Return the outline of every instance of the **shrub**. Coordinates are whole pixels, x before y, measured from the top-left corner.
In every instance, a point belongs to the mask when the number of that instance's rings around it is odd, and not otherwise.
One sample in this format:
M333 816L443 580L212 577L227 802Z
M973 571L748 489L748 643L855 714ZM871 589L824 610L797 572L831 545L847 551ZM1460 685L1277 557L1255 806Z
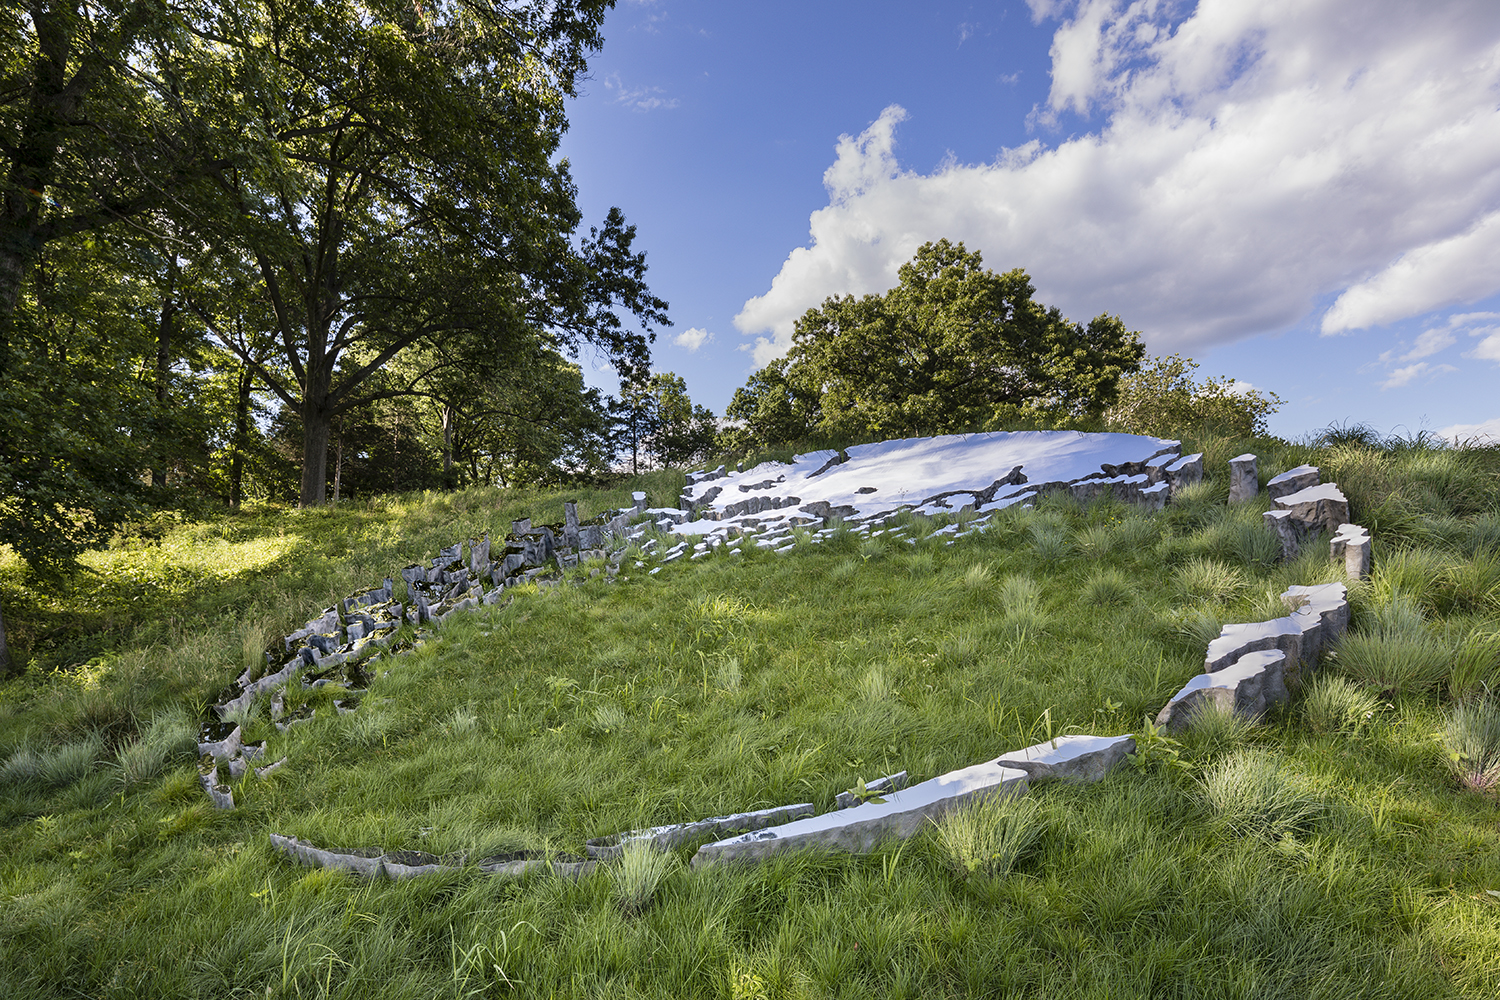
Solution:
M1033 798L1007 794L992 794L978 797L951 810L935 822L937 844L946 863L964 878L1000 878L1008 874L1016 862L1037 839L1046 826L1038 805Z
M1337 675L1326 673L1320 675L1308 686L1303 702L1303 709L1310 728L1316 733L1325 734L1353 733L1370 720L1381 704L1375 694L1365 688Z
M1500 784L1500 702L1489 696L1483 698L1455 704L1448 713L1443 738L1449 752L1450 764L1461 783L1472 791L1491 792Z
M1240 750L1209 770L1202 780L1203 796L1216 822L1237 836L1257 835L1277 839L1303 831L1322 810L1322 803L1282 769L1274 758L1251 750Z

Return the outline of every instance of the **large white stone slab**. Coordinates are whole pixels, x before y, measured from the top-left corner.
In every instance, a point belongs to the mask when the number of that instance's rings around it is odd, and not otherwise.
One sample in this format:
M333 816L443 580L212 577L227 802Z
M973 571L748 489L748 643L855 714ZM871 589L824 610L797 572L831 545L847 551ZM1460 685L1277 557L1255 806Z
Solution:
M1267 494L1274 499L1320 484L1320 470L1316 466L1304 464L1277 475L1267 482Z
M1146 436L1055 431L1025 431L913 438L853 446L844 453L821 451L797 456L791 464L763 463L751 469L691 482L684 491L683 500L711 518L755 496L778 498L783 504L795 497L799 508L826 506L828 512L863 518L929 502L956 510L967 504L991 506L999 501L1049 488L1064 489L1085 479L1113 479L1124 490L1149 485L1142 476L1151 460L1180 453L1180 442Z

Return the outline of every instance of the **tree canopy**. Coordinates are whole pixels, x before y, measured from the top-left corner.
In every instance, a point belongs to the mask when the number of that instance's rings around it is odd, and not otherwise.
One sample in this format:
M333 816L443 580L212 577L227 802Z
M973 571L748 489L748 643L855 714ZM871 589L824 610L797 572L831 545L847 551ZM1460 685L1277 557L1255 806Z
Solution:
M984 268L980 253L945 240L927 243L899 271L899 285L882 294L831 297L798 320L789 355L766 366L736 393L725 415L741 423L751 440L767 445L792 441L814 432L891 437L959 431L995 423L1016 415L1098 417L1113 400L1120 377L1137 369L1145 352L1138 333L1128 331L1119 318L1102 314L1083 326L1034 300L1035 289L1023 269L1000 273Z

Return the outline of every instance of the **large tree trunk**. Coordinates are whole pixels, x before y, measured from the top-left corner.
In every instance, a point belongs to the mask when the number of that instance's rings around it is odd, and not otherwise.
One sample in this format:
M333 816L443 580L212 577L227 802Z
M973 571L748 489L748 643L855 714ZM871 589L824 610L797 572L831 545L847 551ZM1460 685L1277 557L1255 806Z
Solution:
M162 304L159 318L155 372L155 416L157 440L152 444L156 455L156 461L151 470L151 485L155 488L165 487L167 473L165 448L168 428L170 424L167 413L169 381L171 370L171 334L177 307L175 300L175 278L176 266L174 261L169 267L168 288Z
M443 472L442 481L445 490L452 490L456 488L456 479L453 456L454 448L454 424L456 412L452 404L444 402L441 409L441 418L443 434Z
M6 637L3 614L3 608L0 608L0 677L7 677L17 672L11 660Z
M331 425L331 421L327 413L319 406L304 404L303 421L304 438L303 453L303 463L299 502L300 507L322 506L327 500L327 456Z
M238 393L229 477L230 482L229 505L231 509L238 510L242 502L243 453L248 434L251 393L254 381L252 372L248 365L243 365L238 382Z
M343 421L341 417L336 447L336 458L333 482L333 504L336 506L340 499L343 448L342 447L342 429Z

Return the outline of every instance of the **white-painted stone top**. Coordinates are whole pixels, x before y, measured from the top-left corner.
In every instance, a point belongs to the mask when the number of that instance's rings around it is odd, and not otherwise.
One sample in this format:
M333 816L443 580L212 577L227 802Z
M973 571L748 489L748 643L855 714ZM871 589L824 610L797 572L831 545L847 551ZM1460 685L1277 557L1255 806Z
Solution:
M1369 529L1352 523L1343 523L1339 527L1334 537L1337 539L1361 539L1369 537Z
M1308 474L1318 474L1321 470L1316 466L1304 464L1277 475L1268 481L1267 486L1273 486L1299 478Z
M853 446L847 449L848 462L830 465L838 453L825 450L797 456L791 464L763 463L748 471L690 484L684 492L689 501L698 501L717 486L721 491L709 505L718 508L753 496L797 497L801 505L819 502L855 509L860 517L869 517L946 492L984 490L1019 465L1028 482L1000 488L992 499L997 501L1034 489L1037 483L1069 483L1102 472L1102 466L1147 461L1181 448L1178 441L1138 435L1053 431L1023 431L913 438ZM767 480L781 480L764 487Z
M1054 765L1071 761L1087 754L1105 750L1116 744L1132 738L1129 734L1113 736L1071 735L1059 737L1053 740L1002 755L998 760L1011 761L1021 761Z
M1221 630L1220 636L1209 643L1205 660L1210 663L1245 645L1262 640L1274 640L1285 635L1301 635L1302 625L1289 616L1262 622L1226 624Z
M1006 782L1027 778L1024 771L1000 766L993 761L986 762L950 772L900 791L884 794L882 803L868 802L846 809L836 811L724 840L719 844L736 844L776 838L787 838L810 834L917 810L943 800L999 787Z
M1242 681L1259 673L1285 658L1285 652L1273 649L1245 653L1230 665L1216 672L1199 674L1193 678L1170 700L1169 704L1179 701L1196 691L1211 688L1233 689Z
M1288 508L1298 504L1313 503L1320 501L1334 501L1347 503L1347 499L1336 484L1328 483L1310 487L1276 499L1277 504Z
M1200 461L1203 457L1203 453L1194 453L1194 454L1182 457L1165 467L1165 471L1169 473L1180 471L1196 462Z
M1257 456L1252 453L1246 453L1229 460L1232 463L1236 463L1256 460Z

